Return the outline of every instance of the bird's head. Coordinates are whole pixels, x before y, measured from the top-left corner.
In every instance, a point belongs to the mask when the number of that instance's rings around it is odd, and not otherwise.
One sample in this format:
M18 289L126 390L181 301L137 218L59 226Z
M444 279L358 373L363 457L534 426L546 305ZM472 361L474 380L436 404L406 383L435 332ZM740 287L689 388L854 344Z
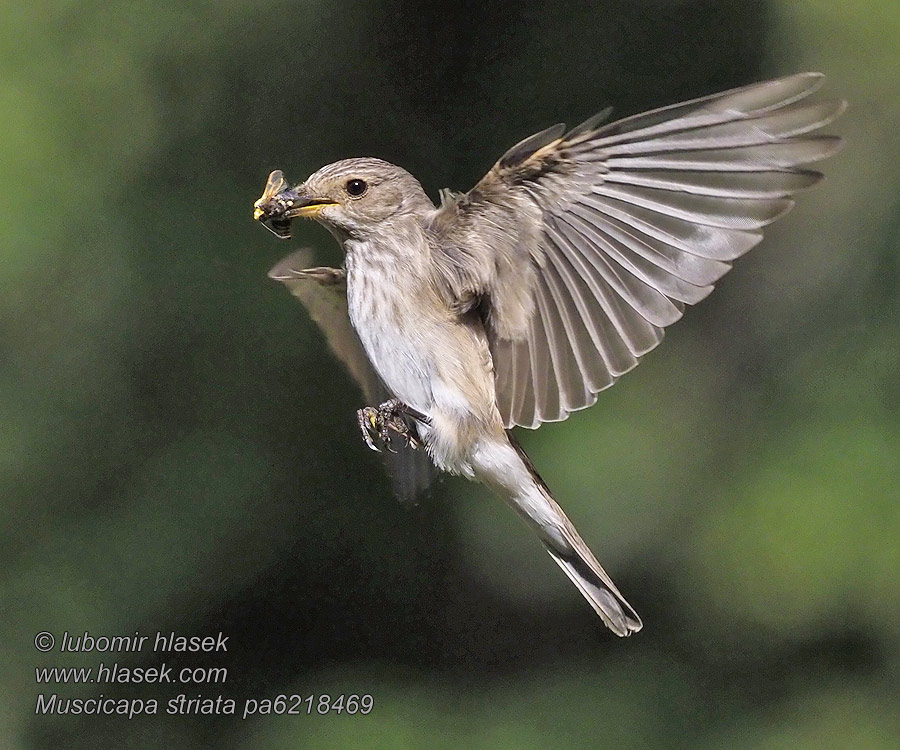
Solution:
M426 212L434 208L418 181L403 169L384 161L372 158L357 158L340 161L321 168L302 183L291 188L280 171L272 172L262 196L255 204L254 217L281 238L291 237L290 225L293 218L309 218L317 220L342 235L363 239L372 234L384 230L384 222L400 216Z

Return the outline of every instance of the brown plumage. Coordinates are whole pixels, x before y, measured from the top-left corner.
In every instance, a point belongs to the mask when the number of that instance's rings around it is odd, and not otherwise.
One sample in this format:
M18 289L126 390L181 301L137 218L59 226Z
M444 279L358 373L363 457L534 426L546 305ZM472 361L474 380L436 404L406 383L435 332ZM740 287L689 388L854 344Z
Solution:
M256 208L256 217L282 237L296 216L315 218L329 228L346 252L348 317L379 380L400 403L389 407L417 417L409 426L438 468L486 483L505 499L535 529L551 555L609 627L620 636L637 631L641 623L551 495L507 428L557 421L586 406L660 342L664 327L679 319L687 306L703 299L736 259L762 239L762 228L790 210L792 194L817 182L821 175L804 166L835 153L839 139L813 133L841 114L844 103L808 99L824 79L810 72L666 107L602 126L606 111L568 132L559 124L512 147L474 188L465 194L442 193L442 206L435 207L412 175L378 159L348 159L323 168L293 189L275 172ZM398 415L385 409L366 428L387 436Z

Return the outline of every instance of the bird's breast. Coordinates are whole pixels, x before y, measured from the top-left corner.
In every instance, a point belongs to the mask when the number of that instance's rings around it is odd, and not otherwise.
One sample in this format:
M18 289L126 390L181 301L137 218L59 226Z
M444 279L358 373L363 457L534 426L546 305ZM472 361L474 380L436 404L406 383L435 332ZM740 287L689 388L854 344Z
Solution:
M430 343L433 333L427 321L427 312L422 310L415 286L401 272L387 264L348 262L348 308L351 321L374 368L390 391L405 403L425 413L430 413L433 403L432 383L435 377L434 348Z

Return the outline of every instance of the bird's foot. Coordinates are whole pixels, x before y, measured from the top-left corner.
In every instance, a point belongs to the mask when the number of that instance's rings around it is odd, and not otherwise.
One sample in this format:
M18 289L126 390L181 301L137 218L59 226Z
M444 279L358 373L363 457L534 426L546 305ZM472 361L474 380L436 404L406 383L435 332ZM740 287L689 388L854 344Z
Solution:
M407 446L413 449L421 448L422 444L411 429L406 417L411 417L426 424L430 421L426 415L396 399L391 399L376 407L367 406L357 411L358 422L364 441L372 451L380 452L380 448L375 443L373 438L378 438L389 451L396 452L392 447L393 433L402 436Z
M342 283L346 283L346 271L340 268L322 267L315 267L300 270L296 272L296 278L309 279L315 281L323 286L331 286Z

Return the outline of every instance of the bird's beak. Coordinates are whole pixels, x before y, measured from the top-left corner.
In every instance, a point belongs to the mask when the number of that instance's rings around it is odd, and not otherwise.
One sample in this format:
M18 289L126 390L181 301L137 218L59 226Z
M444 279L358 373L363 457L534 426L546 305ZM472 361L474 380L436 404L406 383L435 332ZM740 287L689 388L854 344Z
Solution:
M254 219L260 222L280 238L291 238L291 220L295 218L316 218L323 207L337 205L333 201L321 199L307 193L303 185L294 188L290 188L282 172L277 170L270 174L262 196L254 203Z

